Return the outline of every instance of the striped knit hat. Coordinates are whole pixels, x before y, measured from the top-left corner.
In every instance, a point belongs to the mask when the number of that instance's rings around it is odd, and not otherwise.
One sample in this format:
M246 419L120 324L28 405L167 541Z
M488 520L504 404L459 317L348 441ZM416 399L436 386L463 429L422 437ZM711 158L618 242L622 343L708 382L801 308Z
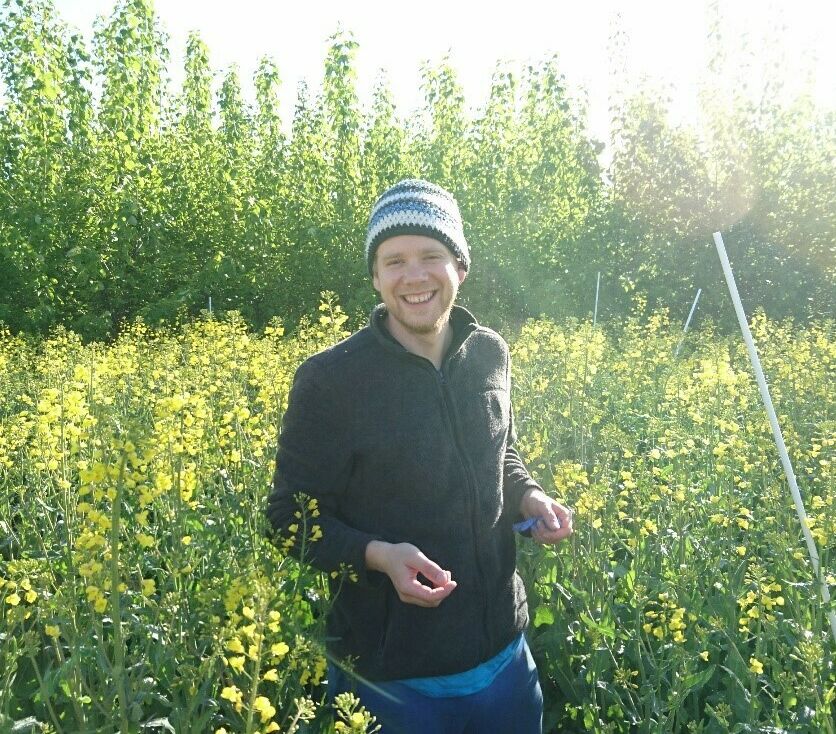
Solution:
M374 205L370 216L365 243L365 254L370 274L377 248L385 240L398 235L413 234L429 236L441 242L455 255L465 270L469 270L470 262L469 248L465 238L460 211L454 196L441 187L421 179L407 179L399 182L383 193Z

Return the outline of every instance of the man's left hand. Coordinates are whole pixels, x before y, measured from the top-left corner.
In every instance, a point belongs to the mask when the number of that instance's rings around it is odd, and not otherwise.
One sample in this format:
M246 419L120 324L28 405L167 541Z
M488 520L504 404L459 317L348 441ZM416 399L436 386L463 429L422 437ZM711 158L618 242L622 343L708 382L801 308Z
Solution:
M573 533L573 514L572 510L555 501L539 489L530 489L524 494L520 505L520 512L526 518L540 517L540 521L531 530L531 538L542 544L556 544Z

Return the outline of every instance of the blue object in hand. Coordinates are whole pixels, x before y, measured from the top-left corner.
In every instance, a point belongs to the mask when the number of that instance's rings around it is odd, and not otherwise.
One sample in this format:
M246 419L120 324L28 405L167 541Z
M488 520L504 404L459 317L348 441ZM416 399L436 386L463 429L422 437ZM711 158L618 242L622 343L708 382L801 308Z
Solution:
M521 521L513 524L513 530L520 533L524 533L534 528L537 524L541 524L545 525L543 518L538 516ZM560 527L560 522L558 519L558 527Z
M514 523L512 527L515 532L523 533L532 529L541 521L541 517L533 517L520 522Z

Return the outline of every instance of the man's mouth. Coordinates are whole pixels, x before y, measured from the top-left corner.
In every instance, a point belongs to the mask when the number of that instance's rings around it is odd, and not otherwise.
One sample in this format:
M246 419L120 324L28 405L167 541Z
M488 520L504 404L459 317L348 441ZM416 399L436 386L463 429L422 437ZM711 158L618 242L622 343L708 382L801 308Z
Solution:
M429 291L424 293L405 295L400 297L410 305L419 305L427 302L432 299L435 294L435 291Z

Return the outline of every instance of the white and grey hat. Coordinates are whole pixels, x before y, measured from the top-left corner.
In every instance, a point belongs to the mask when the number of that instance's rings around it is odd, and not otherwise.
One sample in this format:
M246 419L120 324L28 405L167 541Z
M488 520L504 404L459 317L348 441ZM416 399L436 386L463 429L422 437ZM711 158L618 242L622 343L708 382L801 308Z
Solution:
M467 271L470 265L470 253L464 234L461 216L457 202L451 193L436 185L421 179L407 179L399 182L384 192L375 203L370 216L365 243L365 253L368 267L371 274L376 248L385 240L398 235L411 234L425 235L436 239L449 248Z

